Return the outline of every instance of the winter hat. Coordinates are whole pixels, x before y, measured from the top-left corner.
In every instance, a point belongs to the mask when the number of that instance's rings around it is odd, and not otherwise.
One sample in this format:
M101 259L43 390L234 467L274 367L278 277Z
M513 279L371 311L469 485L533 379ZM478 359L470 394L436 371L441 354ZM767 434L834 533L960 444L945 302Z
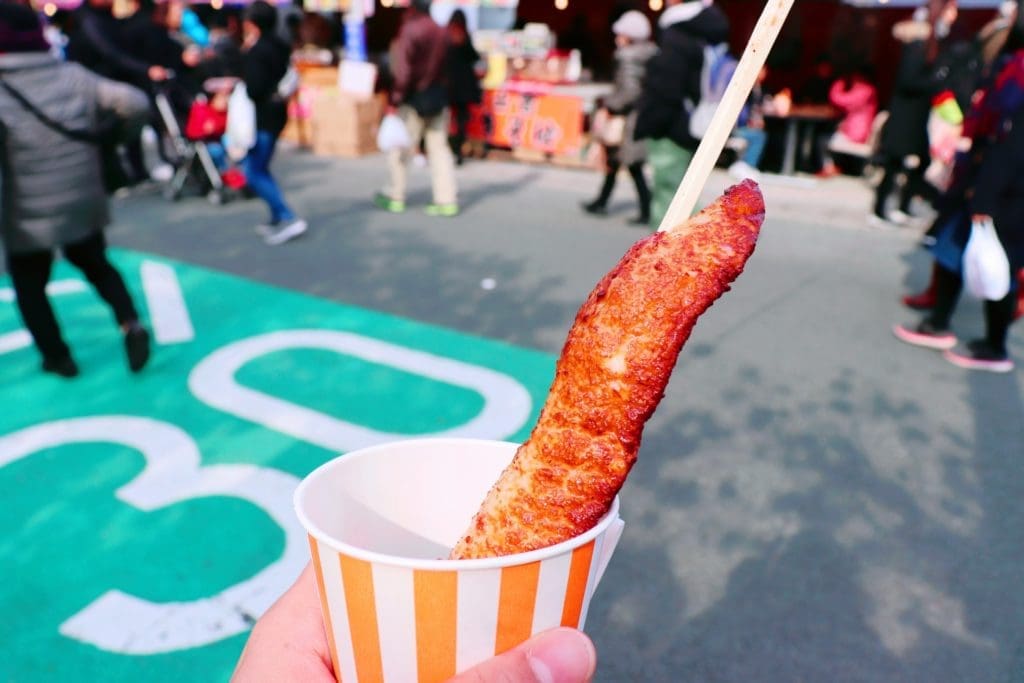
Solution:
M0 53L27 52L47 52L51 47L45 39L42 26L37 13L30 7L23 5L6 2L0 2Z
M615 35L621 35L636 41L641 41L649 39L652 31L650 22L644 14L634 9L623 14L612 26L612 30Z

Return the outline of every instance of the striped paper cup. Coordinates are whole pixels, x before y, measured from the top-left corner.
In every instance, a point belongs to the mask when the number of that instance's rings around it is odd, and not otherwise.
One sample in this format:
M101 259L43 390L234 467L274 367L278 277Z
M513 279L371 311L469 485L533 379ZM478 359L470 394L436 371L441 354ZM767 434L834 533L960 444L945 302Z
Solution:
M520 643L539 632L559 626L583 627L591 597L622 533L617 501L594 528L567 542L528 553L491 559L451 561L445 558L514 454L517 444L467 439L427 439L395 442L355 451L324 464L303 481L294 495L297 512L310 537L311 551L335 673L344 683L432 683L442 681Z

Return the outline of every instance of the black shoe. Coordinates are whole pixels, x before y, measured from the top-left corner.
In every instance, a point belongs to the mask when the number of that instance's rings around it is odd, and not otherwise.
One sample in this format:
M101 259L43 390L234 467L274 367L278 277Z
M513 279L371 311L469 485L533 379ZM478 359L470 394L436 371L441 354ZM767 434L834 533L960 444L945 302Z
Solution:
M648 226L650 223L650 216L639 215L630 219L629 222L630 225L644 226Z
M581 208L586 212L590 214L603 216L607 215L607 209L604 203L596 201L581 203Z
M124 341L126 353L130 370L134 373L141 371L148 361L150 354L150 341L148 332L138 324L133 324L124 334Z
M73 378L79 376L79 369L77 365L69 355L65 357L53 359L51 358L44 358L42 365L43 371L61 376L67 378Z
M954 349L948 350L944 353L945 359L954 365L965 369L980 370L998 373L1004 373L1011 372L1014 368L1014 364L1005 351L999 351L995 349L984 339L970 341L966 345L967 353L961 353Z

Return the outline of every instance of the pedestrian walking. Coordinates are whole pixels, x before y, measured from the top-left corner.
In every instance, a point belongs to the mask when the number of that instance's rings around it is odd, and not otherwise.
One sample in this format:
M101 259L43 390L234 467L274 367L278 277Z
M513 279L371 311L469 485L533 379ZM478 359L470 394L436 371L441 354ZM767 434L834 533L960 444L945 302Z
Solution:
M246 9L243 25L244 36L243 77L248 95L255 105L257 134L254 147L248 151L243 164L248 187L267 204L270 212L269 223L256 227L267 244L274 246L282 244L305 233L308 228L307 222L297 216L285 200L276 180L271 174L270 167L279 137L287 122L287 101L279 92L279 84L290 67L291 48L277 34L277 10L264 0L256 0Z
M889 115L881 134L880 147L881 164L884 170L883 177L876 189L873 211L868 218L872 225L884 226L888 223L903 225L910 221L910 205L914 196L922 196L933 202L938 192L926 182L924 174L930 160L929 143L927 127L932 98L940 91L940 75L936 67L940 41L947 36L957 15L956 0L929 0L927 7L920 10L914 20L896 24L893 29L893 36L903 44L893 93L888 107ZM905 180L899 195L898 208L890 212L887 203L901 175Z
M937 240L946 246L935 250L935 298L933 308L916 327L897 325L894 334L906 343L945 351L945 359L960 367L997 372L1009 372L1015 367L1006 346L1009 328L1016 317L1021 283L1017 276L1024 267L1024 14L1017 17L1007 40L1002 61L994 81L968 115L964 131L972 141L971 152L961 159L955 174L957 179L948 201L953 205L945 209L944 214L950 216L950 226ZM1011 289L1000 301L984 301L986 332L984 337L967 343L964 350L957 349L957 340L949 326L962 288L960 262L970 231L971 219L978 221L991 220L1009 261Z
M399 213L406 209L407 164L411 156L419 150L420 142L424 144L429 163L432 184L433 200L426 208L427 215L451 217L459 213L453 156L448 140L449 118L449 100L445 67L448 50L448 39L445 30L434 22L429 13L430 0L413 0L407 10L398 36L392 47L393 85L388 113L397 113L407 128L412 145L408 148L389 150L387 156L390 177L388 186L375 197L376 205L388 211Z
M467 137L467 129L470 116L470 106L482 102L482 92L477 72L482 58L473 45L468 29L465 13L460 9L453 13L447 26L449 44L447 63L450 105L456 129L451 140L451 147L458 165L463 164L463 150Z
M607 213L607 205L613 191L619 170L624 166L628 171L636 188L639 211L631 223L645 225L650 222L651 193L646 182L643 169L647 154L646 141L633 139L637 120L636 106L642 93L642 81L647 62L658 50L650 40L651 26L646 16L638 11L632 10L623 14L612 27L617 47L615 54L616 67L613 92L604 99L603 106L610 116L625 118L621 129L621 140L604 140L606 172L598 197L582 206L588 213L603 215Z
M124 25L113 15L113 0L86 0L75 12L66 52L67 59L78 63L100 76L148 89L152 84L164 82L171 76L171 72L162 65L147 61L144 56L133 54L125 48ZM136 186L150 179L150 173L144 164L141 142L137 140L125 140L125 147L129 169L123 181L124 186Z
M38 16L30 7L4 3L0 7L0 159L3 173L0 231L19 312L42 357L42 370L70 378L80 372L63 337L45 290L57 249L82 273L112 309L123 336L129 366L133 373L143 369L150 355L150 341L122 278L107 258L103 230L109 222L109 209L103 185L98 145L75 136L97 135L102 118L112 116L134 125L123 127L138 132L149 110L146 95L131 86L99 77L77 64L62 63L50 53Z
M729 20L718 6L706 0L668 0L658 23L662 33L658 42L659 52L647 63L638 110L635 139L647 140L648 158L653 171L651 226L657 226L664 216L687 169L699 142L689 131L689 112L686 102L696 104L701 99L701 77L704 58L704 47L719 45L727 41L729 32Z

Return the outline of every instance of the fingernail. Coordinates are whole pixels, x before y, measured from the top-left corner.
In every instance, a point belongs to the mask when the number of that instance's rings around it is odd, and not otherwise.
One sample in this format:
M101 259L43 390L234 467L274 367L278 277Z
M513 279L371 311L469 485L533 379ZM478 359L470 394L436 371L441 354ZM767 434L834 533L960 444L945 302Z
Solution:
M593 676L596 669L596 652L589 638L577 630L566 628L547 632L539 637L528 653L528 661L537 678L540 683L587 683Z

